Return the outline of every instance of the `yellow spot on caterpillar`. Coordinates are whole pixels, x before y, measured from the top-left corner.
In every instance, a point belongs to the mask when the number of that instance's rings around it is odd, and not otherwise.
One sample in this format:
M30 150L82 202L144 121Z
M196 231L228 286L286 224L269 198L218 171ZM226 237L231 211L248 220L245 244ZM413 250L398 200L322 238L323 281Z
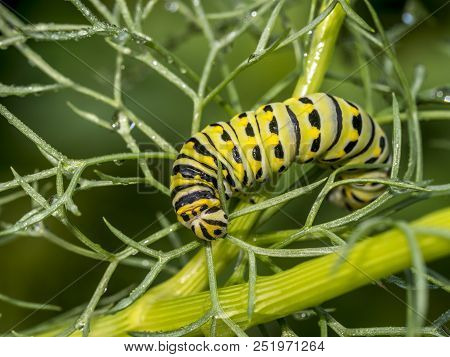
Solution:
M279 139L278 135L274 134L272 134L266 138L263 142L264 146L274 146L278 144L279 140Z
M178 174L172 176L171 181L171 189L173 189L173 188L183 184L187 181L186 179L182 177L180 173L176 173Z
M239 163L234 168L235 171L237 175L240 182L242 182L244 175L245 171L243 165Z
M252 159L252 160L249 161L249 162L252 172L256 173L261 167L261 163L258 161Z
M284 160L285 159L275 157L272 159L271 166L276 168L277 169L282 165L285 163Z
M372 154L374 157L378 157L381 153L381 149L379 146L377 147L373 150Z
M358 131L356 130L352 130L349 134L348 138L349 138L350 141L356 141L359 137Z
M214 159L212 157L208 156L203 156L205 157L202 157L201 161L209 166L214 167L215 165Z
M310 129L307 129L306 133L306 137L310 137L312 139L317 139L320 134L320 130L315 127L311 127Z
M234 145L232 141L228 141L223 144L223 148L228 151L231 151L233 149Z
M304 104L306 105L302 106L302 113L305 112L309 114L310 113L314 110L314 105L312 104Z
M223 133L223 128L220 126L212 126L210 127L211 132L215 133L219 133L219 134Z
M200 206L205 205L210 206L217 205L217 202L215 205L214 202L216 200L206 199L202 199L198 200L193 203L185 205L182 207L177 211L177 215L180 215L186 212L187 212L191 211Z
M269 121L271 120L273 116L272 112L265 112L261 113L258 113L258 120L263 121Z
M247 137L245 143L240 147L245 147L249 146L251 151L252 148L253 150L253 148L256 144L256 138L254 137Z
M238 125L244 127L248 125L248 121L247 117L242 117L244 118L239 119L237 122Z
M358 116L359 114L359 110L351 106L350 105L350 110L353 116Z

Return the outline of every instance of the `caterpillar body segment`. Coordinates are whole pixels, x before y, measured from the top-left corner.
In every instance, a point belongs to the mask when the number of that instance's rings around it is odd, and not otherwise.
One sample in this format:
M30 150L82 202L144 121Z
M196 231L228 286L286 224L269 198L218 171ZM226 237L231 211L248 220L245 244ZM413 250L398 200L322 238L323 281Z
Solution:
M228 219L221 206L218 188L218 178L219 160L221 165L224 189L226 199L255 185L255 183L271 180L284 171L294 162L305 163L313 161L322 166L336 168L345 165L354 165L368 163L390 163L390 156L387 138L380 126L363 110L357 105L343 99L325 93L316 93L300 98L290 98L281 103L273 103L262 106L256 110L240 113L227 122L220 122L209 125L185 142L174 164L171 179L171 188L172 202L179 221L194 232L200 239L213 240L224 236L227 231ZM330 196L331 202L350 209L356 209L362 207L377 198L385 189L383 185L376 183L342 185L333 190ZM348 170L340 176L344 179L355 178L386 178L389 170Z

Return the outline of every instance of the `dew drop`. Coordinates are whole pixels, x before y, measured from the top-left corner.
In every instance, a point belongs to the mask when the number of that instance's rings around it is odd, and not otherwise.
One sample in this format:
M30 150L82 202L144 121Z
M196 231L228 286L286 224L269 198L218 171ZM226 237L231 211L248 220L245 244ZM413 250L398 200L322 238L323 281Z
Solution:
M406 12L402 14L402 20L404 24L410 25L414 23L415 21L415 19L414 15L408 12Z
M116 121L111 124L112 129L118 131L120 129L120 125L119 121Z
M167 1L165 5L166 10L173 13L177 11L179 7L179 5L177 1Z
M158 65L158 62L155 60L153 60L152 63L155 67L156 66Z
M113 38L113 42L117 43L118 44L125 44L129 38L129 35L127 31L121 30L123 31L118 32Z
M449 101L450 93L450 87L449 87L443 86L445 87L436 88L434 92L434 95L436 99L443 100L444 102L448 102Z
M115 111L112 117L111 124L111 128L116 131L119 131L121 127L120 115L120 111Z
M250 15L252 16L250 17L256 17L257 15L257 11L252 11Z
M84 329L84 328L86 324L84 321L82 322L77 322L75 327L79 330Z
M56 195L51 196L48 200L48 201L51 206L55 204L58 200L58 196Z
M180 72L183 74L186 74L187 72L188 71L184 68L180 68Z
M37 233L41 231L41 227L39 223L33 225L29 227L26 228L29 228L31 232L36 233Z

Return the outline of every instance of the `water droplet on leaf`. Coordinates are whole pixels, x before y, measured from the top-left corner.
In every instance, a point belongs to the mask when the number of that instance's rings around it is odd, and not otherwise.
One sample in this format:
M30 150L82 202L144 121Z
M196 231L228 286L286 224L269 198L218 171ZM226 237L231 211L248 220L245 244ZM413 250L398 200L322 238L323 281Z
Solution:
M122 45L126 43L129 38L129 35L127 31L123 30L121 30L114 36L112 40L116 43Z
M179 5L177 1L167 1L165 5L166 10L173 13L177 11L179 7Z
M410 13L408 12L406 12L402 14L402 20L404 24L410 25L414 23L415 21L415 17Z

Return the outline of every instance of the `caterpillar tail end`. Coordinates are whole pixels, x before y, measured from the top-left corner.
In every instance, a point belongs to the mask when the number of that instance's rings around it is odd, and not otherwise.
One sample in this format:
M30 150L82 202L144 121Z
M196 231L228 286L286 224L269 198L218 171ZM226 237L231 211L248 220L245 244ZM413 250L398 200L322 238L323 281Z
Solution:
M339 186L332 190L329 195L329 200L333 203L338 206L352 211L363 207L370 203L380 196L387 188L382 184L373 182L373 183L358 183ZM342 175L342 179L362 178L367 179L386 179L388 175L388 171L368 171L370 172L360 173L353 175Z
M211 205L203 204L201 206L191 207L189 209L182 212L177 212L177 217L179 222L189 229L191 229L198 238L207 241L212 241L224 237L227 233L228 221L228 217L224 211L220 206L220 202L211 202Z

